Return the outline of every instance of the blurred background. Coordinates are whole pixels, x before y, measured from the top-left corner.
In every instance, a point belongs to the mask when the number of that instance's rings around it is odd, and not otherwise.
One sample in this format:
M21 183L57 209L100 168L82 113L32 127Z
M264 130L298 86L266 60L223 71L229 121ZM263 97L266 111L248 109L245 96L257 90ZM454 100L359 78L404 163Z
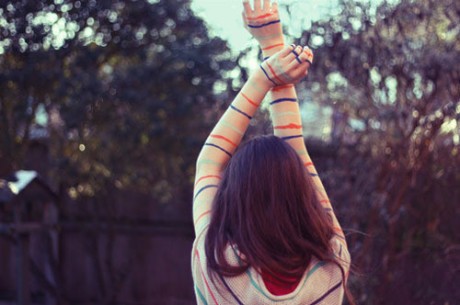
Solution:
M194 238L191 209L195 162L203 141L262 55L242 26L240 1L170 0L4 1L0 3L0 304L126 304L196 304L190 268L190 250ZM356 272L351 275L349 285L359 304L460 304L460 73L460 2L454 0L350 1L311 1L279 0L287 41L310 46L315 52L315 62L306 81L297 85L308 147L347 236ZM265 107L252 121L247 137L272 132Z

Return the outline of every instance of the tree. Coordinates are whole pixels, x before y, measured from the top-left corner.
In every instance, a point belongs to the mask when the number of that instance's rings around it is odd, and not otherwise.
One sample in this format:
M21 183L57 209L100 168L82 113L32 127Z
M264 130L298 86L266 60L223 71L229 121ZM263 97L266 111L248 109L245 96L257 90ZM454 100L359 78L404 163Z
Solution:
M56 0L52 1L32 1L2 1L0 8L0 150L0 167L2 175L26 167L31 143L36 141L36 131L45 131L40 139L49 149L50 165L46 172L40 173L59 186L64 204L68 202L68 195L78 203L78 214L69 210L69 205L63 204L60 216L61 220L80 218L112 224L126 222L126 215L117 210L118 198L132 198L140 192L147 204L175 206L174 215L191 222L191 189L196 157L215 118L223 105L214 90L215 85L226 88L228 81L223 75L237 66L230 60L226 43L218 38L210 38L205 24L194 15L187 0L91 1ZM116 234L110 225L107 234L94 234L83 239L96 273L97 283L94 289L98 304L112 303L129 274L130 264L120 266L114 259ZM66 294L67 270L57 270L58 287L42 281L43 287L56 297L61 305L69 301L70 296ZM127 259L132 261L138 253L134 246ZM41 278L38 266L34 272Z
M133 187L152 192L162 200L168 201L174 192L190 184L187 180L177 185L177 178L185 175L190 178L194 165L194 158L203 139L202 130L207 128L201 109L218 105L213 89L214 84L225 81L222 73L235 67L229 60L225 42L217 38L209 39L205 25L190 12L188 1L58 1L45 3L33 1L7 1L2 7L0 17L5 28L1 42L1 120L2 158L4 163L11 163L14 170L21 167L39 107L44 106L48 115L49 139L54 162L52 169L61 182L71 189L71 195L91 195L108 189L108 184L119 188Z
M361 2L342 2L340 14L326 21L315 22L309 30L302 35L301 42L317 48L308 86L313 100L333 109L335 124L332 142L338 149L338 157L333 167L325 168L324 175L332 196L350 229L368 233L367 238L352 233L349 239L354 255L354 261L369 278L366 282L354 277L360 302L376 304L412 304L429 301L433 303L458 302L460 298L453 285L447 284L458 280L458 273L450 268L458 262L458 250L454 250L459 237L454 214L459 213L460 194L457 187L460 182L459 136L460 132L460 70L457 62L460 55L459 31L460 7L457 2L422 0L418 1L402 1L394 5L384 3L375 10L368 4ZM415 272L421 279L413 282Z

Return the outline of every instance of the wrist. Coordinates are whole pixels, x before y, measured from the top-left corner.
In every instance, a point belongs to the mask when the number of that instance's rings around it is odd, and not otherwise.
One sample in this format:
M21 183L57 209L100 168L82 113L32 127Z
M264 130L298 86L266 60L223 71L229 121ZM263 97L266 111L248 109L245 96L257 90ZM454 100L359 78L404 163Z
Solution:
M275 39L272 39L264 41L259 41L259 45L261 50L265 53L269 53L273 54L275 53L284 47L284 36L282 36Z
M278 39L263 42L259 42L259 45L265 59L266 56L267 57L271 56L281 50L285 45L284 36L283 36Z
M261 67L259 67L255 70L256 71L250 75L249 81L253 83L254 85L262 90L267 92L272 88L275 86L265 73L263 71Z
M273 48L269 50L262 50L262 54L263 58L264 59L268 58L272 56L278 52L283 49L284 45L283 43L283 45L275 48Z

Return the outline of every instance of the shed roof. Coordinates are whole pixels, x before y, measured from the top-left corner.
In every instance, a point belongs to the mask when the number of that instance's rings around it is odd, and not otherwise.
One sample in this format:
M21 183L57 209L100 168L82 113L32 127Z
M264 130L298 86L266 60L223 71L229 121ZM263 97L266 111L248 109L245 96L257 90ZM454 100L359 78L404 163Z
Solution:
M34 181L36 181L46 189L52 196L56 197L56 195L46 183L40 179L39 175L36 171L20 170L14 173L10 176L4 179L0 178L0 202L4 202L3 203L11 201L14 197L18 195L25 189Z

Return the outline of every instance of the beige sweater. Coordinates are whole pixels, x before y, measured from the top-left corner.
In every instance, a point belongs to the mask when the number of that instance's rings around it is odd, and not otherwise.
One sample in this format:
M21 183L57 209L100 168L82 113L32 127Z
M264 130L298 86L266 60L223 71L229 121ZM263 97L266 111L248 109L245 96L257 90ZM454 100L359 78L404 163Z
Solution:
M192 272L195 284L195 291L197 298L197 304L300 304L327 304L329 305L342 304L344 293L342 283L342 276L338 266L329 263L325 264L317 259L313 259L310 265L305 272L297 288L291 293L280 296L274 296L268 291L260 274L251 267L247 272L236 277L228 278L223 278L222 282L215 281L218 286L217 288L209 278L207 271L204 245L206 230L204 230L201 235L197 237L193 246ZM337 255L341 257L344 261L343 267L348 270L349 255L347 250L343 248L340 238L336 237L331 240ZM227 259L231 264L238 265L239 260L236 252L229 246L227 250Z

